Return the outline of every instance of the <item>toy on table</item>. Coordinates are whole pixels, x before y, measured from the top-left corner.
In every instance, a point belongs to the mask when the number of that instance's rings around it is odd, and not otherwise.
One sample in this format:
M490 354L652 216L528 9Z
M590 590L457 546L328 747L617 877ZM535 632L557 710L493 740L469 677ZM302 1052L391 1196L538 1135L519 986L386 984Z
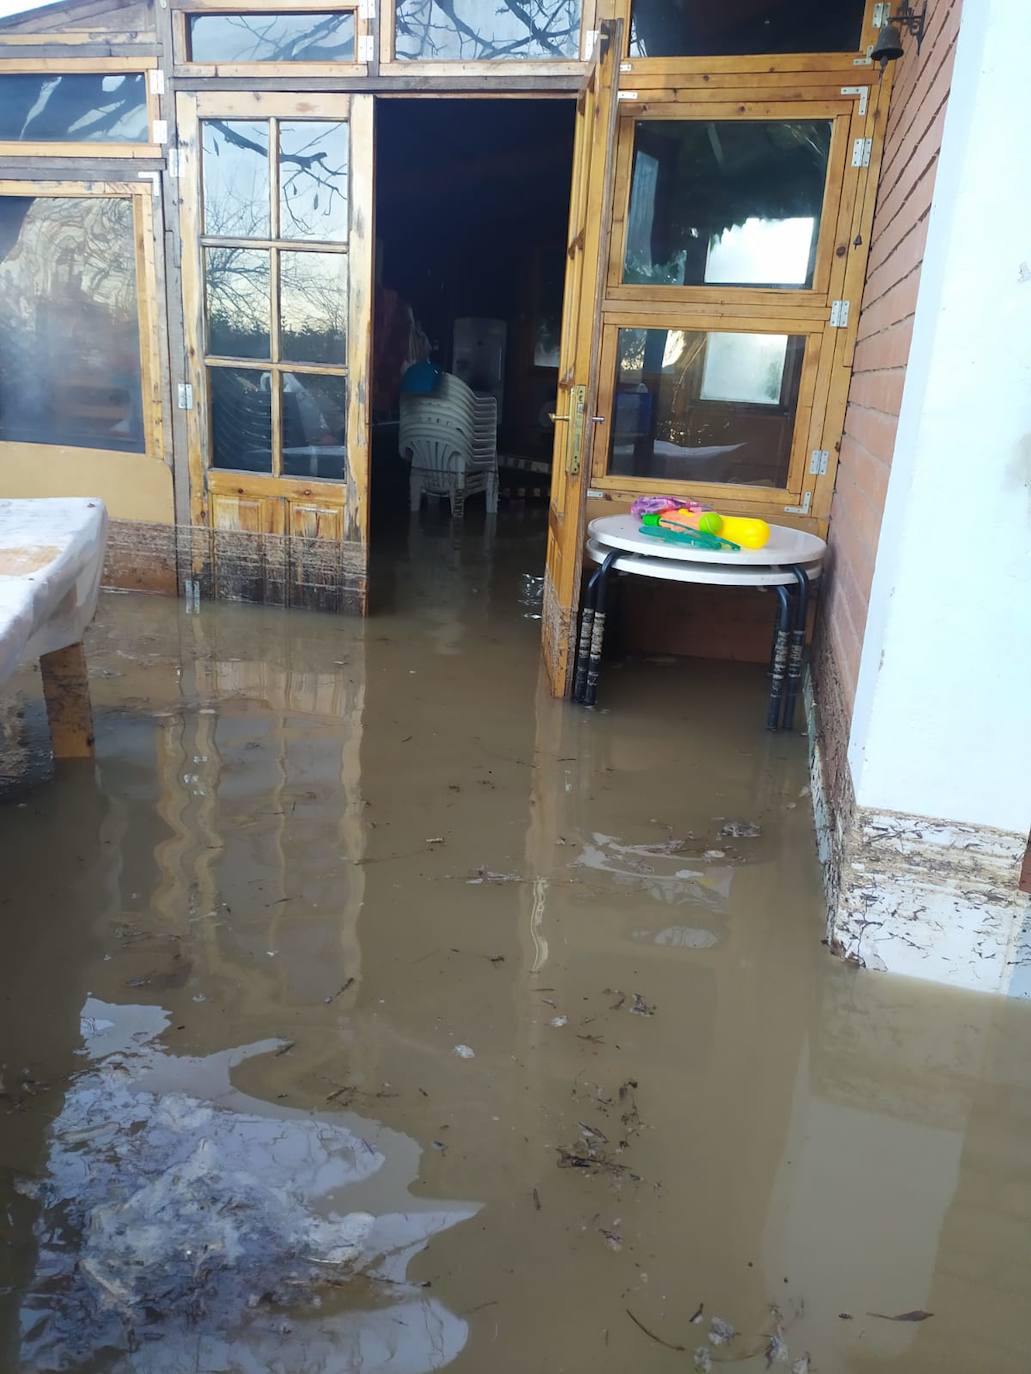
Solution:
M762 549L770 540L770 528L766 521L756 517L724 516L693 501L683 501L672 498L646 498L635 501L631 513L642 518L642 532L652 534L662 531L698 547L738 551L742 548Z

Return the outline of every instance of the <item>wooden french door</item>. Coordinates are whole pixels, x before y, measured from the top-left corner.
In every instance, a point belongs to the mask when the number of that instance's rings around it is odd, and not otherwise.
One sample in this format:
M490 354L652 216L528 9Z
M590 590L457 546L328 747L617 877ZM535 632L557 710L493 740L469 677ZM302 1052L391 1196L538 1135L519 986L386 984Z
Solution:
M214 537L199 541L216 587L230 596L364 612L366 605L369 499L369 389L373 279L373 96L206 92L178 95L185 338L187 359L192 523Z
M556 426L542 626L542 651L552 691L559 696L567 694L572 668L572 642L582 566L582 520L592 457L599 376L599 343L602 297L609 242L616 129L618 68L622 45L622 21L604 21L594 56L578 98L560 354Z

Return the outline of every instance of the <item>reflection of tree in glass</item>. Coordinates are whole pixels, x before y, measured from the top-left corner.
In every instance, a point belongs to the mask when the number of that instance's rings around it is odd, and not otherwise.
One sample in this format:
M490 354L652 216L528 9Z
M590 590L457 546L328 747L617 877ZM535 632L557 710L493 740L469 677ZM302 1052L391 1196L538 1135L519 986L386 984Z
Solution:
M397 58L412 60L505 60L533 58L575 58L579 56L582 0L466 0L392 0L397 6L395 49Z
M270 280L269 255L267 250L225 246L208 248L206 252L206 290L208 317L208 352L219 356L249 358L269 358L270 300L269 294Z
M0 105L0 138L14 141L144 142L147 136L147 116L144 77L139 74L77 73L55 76L5 74L3 78L4 93Z
M277 13L265 15L227 15L209 14L192 16L190 33L192 61L218 63L268 61L352 61L354 57L354 19L350 12L325 15Z
M347 261L344 255L337 253L283 251L280 255L280 289L282 332L281 356L289 361L343 364L346 360L345 347L347 316Z
M279 129L280 195L280 238L312 241L344 241L348 232L347 182L349 150L347 125L339 122L305 121L281 121Z

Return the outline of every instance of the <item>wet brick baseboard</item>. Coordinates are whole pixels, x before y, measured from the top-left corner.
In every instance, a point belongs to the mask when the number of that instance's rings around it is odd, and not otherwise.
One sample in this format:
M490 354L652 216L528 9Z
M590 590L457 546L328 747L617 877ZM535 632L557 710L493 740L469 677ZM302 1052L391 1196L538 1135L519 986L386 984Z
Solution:
M112 520L109 525L107 547L102 577L103 585L119 589L177 595L176 563L176 532L174 526L141 522Z

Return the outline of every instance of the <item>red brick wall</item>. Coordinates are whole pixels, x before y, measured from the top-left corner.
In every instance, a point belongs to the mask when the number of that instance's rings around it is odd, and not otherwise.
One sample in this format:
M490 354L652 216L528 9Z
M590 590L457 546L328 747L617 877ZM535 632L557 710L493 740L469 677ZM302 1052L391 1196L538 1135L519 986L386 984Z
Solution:
M886 139L857 344L831 518L829 574L824 594L823 630L849 718L853 704L871 584L903 390L927 228L959 24L961 0L928 0L927 30L919 56L912 36L903 36L905 54L897 65L886 130Z

